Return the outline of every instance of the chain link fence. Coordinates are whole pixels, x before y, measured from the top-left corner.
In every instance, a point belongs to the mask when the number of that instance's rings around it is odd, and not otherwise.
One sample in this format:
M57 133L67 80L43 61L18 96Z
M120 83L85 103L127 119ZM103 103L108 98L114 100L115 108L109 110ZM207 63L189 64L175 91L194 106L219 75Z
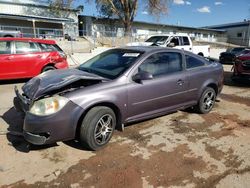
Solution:
M24 27L8 26L0 26L0 36L2 37L6 36L21 37L25 37L47 39L52 39L56 40L59 46L68 54L81 53L86 52L90 52L94 49L101 46L109 47L113 47L124 46L129 43L134 42L143 42L151 36L158 35L185 34L184 33L160 32L156 32L150 31L147 33L140 34L136 33L132 33L125 35L124 31L120 30L112 31L103 29L98 30L92 29L88 30L79 30L80 37L76 36L71 36L64 32L63 29L41 28ZM235 37L229 37L229 38L224 35L220 35L198 34L189 34L194 44L208 44L213 47L218 48L228 48L238 46L232 44L244 45L249 44L249 40Z
M103 46L117 47L118 46L124 46L128 43L133 42L143 42L150 37L156 35L166 35L185 34L187 34L183 32L181 33L165 32L167 33L161 32L150 32L146 34L131 33L126 35L125 36L122 32L116 31L109 31L93 30L90 32L88 32L88 35L83 35L87 33L84 29L80 33L80 34L91 41L94 47ZM209 35L210 34L188 34L191 38L194 43L194 44L205 43L217 47L223 46L224 47L245 46L249 46L249 39L245 39L237 37L228 37L225 35L217 35L217 36L213 34Z

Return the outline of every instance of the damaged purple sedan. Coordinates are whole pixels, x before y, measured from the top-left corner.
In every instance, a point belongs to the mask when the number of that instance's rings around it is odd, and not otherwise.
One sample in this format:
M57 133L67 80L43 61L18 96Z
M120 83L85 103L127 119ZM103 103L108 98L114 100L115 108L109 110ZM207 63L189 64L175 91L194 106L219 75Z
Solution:
M210 62L203 58L192 53L176 49L156 47L128 47L109 50L89 60L75 69L48 71L28 81L22 88L22 93L15 88L16 96L14 100L15 109L25 112L24 126L23 128L24 138L29 142L33 144L40 145L52 143L59 141L78 139L82 145L88 147L89 149L96 150L107 144L111 138L115 129L123 130L125 124L150 118L155 117L176 111L182 109L193 107L200 113L208 113L213 108L215 101L217 95L221 92L223 84L223 69L220 63Z

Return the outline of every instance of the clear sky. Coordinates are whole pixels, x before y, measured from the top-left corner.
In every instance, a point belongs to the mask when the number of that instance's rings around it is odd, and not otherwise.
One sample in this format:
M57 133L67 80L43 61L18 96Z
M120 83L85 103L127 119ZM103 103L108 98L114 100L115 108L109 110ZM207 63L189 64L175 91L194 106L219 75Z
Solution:
M169 6L169 14L162 16L159 20L149 15L145 9L145 5L144 0L139 0L139 6L135 20L148 22L168 24L173 25L178 25L196 27L207 26L219 24L229 23L242 21L245 19L250 19L250 0L172 0ZM84 5L84 10L82 14L84 15L99 16L95 6L94 0L92 0L92 3L86 3L86 0L79 0L78 3Z

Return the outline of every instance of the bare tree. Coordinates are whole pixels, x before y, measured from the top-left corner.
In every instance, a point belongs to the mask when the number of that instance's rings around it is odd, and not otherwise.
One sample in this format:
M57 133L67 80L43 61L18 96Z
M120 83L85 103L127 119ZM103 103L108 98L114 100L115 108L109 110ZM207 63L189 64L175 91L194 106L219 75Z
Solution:
M140 3L139 0L95 0L97 7L98 10L102 15L110 17L116 17L120 19L124 26L126 36L130 33L131 33L132 25L133 21L138 9L138 4L141 3L141 4L148 13L149 14L157 17L158 18L162 15L166 14L168 13L168 9L169 1L171 0L140 0Z
M75 0L48 0L48 2L52 7L59 8L71 8L73 3Z
M55 15L59 15L62 16L67 17L67 14L66 16L64 11L64 13L62 13L62 9L64 10L68 10L72 8L73 8L74 3L78 1L79 0L47 0L47 2L50 6L50 11L54 13ZM83 11L84 7L83 5L79 5L76 9L81 12Z

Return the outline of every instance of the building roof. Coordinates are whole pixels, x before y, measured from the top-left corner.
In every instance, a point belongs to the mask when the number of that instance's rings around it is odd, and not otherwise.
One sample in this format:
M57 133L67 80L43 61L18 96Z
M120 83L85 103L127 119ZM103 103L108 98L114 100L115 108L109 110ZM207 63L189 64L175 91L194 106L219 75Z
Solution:
M247 21L239 22L229 23L225 24L215 25L203 27L203 28L214 29L224 29L238 27L242 27L247 26L248 28L250 24L250 20L245 20Z
M50 7L50 3L49 5L48 1L44 0L24 0L20 1L12 0L0 0L0 3L8 4L19 5L33 6L36 7L43 7L47 8ZM80 12L80 10L78 9L69 8L66 6L59 9L64 10L75 12Z
M57 23L70 22L74 22L74 20L65 18L55 18L39 16L34 16L26 15L28 16L22 15L18 15L8 14L0 13L0 18L19 19L17 20L26 20L33 21L31 20L39 21L48 22Z
M137 24L143 24L153 26L160 26L164 28L165 27L177 28L184 29L192 30L207 31L220 32L222 33L226 31L221 29L205 28L201 28L185 26L175 25L166 24L156 23L140 21L135 21L132 23ZM81 17L87 17L98 20L110 20L119 21L119 19L113 18L98 17L85 15L78 15Z

